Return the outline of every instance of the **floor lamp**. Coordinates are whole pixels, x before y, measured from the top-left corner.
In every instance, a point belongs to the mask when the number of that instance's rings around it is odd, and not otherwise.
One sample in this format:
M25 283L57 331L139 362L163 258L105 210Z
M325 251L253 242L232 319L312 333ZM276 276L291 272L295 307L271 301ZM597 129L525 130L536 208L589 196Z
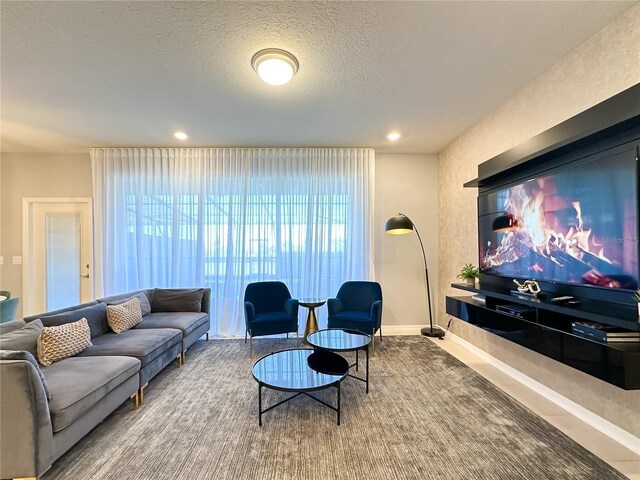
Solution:
M427 300L429 313L429 327L425 327L421 329L421 334L430 337L437 337L442 338L445 333L440 327L433 325L433 319L431 305L429 279L427 260L423 244L418 230L415 224L405 214L399 213L396 216L389 218L385 225L385 232L388 234L409 234L415 230L420 243L424 262Z

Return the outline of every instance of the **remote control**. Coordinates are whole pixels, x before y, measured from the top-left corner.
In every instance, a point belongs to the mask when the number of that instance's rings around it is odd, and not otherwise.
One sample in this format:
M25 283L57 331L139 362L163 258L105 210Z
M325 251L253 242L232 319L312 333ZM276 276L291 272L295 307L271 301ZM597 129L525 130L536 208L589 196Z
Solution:
M561 297L556 297L551 299L552 302L562 302L572 300L575 298L572 296L559 296Z

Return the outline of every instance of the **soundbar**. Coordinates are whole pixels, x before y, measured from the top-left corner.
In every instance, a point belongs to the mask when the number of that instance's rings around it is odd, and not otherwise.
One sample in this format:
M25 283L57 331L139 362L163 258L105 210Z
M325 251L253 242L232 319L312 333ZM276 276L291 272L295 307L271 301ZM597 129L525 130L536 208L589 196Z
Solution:
M535 309L523 305L515 304L505 304L503 305L496 305L496 310L518 318L527 319L531 318L535 316Z

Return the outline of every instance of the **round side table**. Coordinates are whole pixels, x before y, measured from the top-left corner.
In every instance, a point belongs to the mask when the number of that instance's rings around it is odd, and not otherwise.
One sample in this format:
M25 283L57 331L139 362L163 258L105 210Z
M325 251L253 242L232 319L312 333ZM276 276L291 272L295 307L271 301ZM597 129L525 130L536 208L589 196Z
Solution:
M299 299L299 305L303 307L308 308L308 312L304 334L303 338L305 343L307 342L306 337L311 333L318 330L318 325L315 313L315 309L325 304L327 300L319 298L305 298L303 299Z

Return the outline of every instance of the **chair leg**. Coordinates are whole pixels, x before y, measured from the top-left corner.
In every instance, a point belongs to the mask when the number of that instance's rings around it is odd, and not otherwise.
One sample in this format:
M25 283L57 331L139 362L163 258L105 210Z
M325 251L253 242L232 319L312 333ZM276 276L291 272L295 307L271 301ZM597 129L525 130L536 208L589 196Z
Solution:
M253 356L253 347L252 338L253 338L251 333L249 330L249 335L250 353L250 357L252 360Z
M375 332L373 332L371 336L371 354L375 353L374 352L375 340Z
M289 336L289 332L286 333L286 337L288 340Z
M380 342L382 343L382 339L383 339L381 327L379 329Z
M247 341L247 334L248 330L245 330L245 335L244 342L246 345Z
M209 341L209 333L207 330L206 335L206 341Z

